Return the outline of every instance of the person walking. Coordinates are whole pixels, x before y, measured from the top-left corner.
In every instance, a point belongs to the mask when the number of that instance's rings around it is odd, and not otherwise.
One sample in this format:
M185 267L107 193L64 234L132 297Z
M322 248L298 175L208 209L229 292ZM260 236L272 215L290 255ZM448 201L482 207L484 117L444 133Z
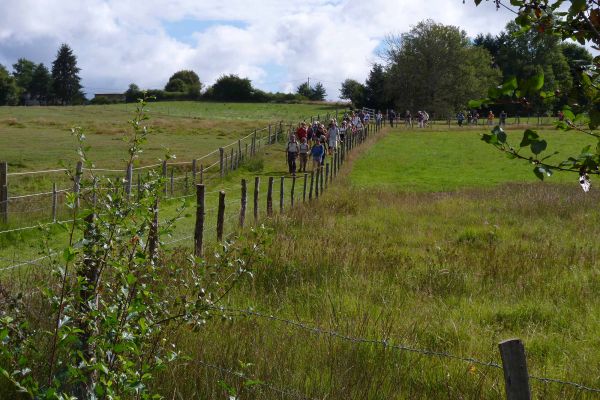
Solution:
M331 120L329 124L327 135L328 135L328 151L330 155L337 150L338 143L339 139L339 130L337 126L335 125L333 120Z
M463 122L465 118L465 113L464 115L463 111L459 111L457 114L456 119L457 117L457 122L459 127L462 127Z
M499 122L500 126L504 127L506 124L507 113L506 113L503 109L499 115Z
M324 147L320 140L316 140L314 145L313 145L311 149L312 165L313 165L312 170L316 171L320 168L321 164L325 151L324 152Z
M307 142L306 138L302 138L300 143L299 146L299 152L300 166L299 171L302 172L306 172L306 167L308 158L308 154L310 150L310 147Z
M487 116L487 122L489 126L491 126L493 125L494 117L495 117L493 112L491 111L493 110L489 110L489 112Z
M396 114L394 110L389 110L388 112L388 116L390 124L390 127L394 128L394 122L396 118Z
M291 135L288 143L286 147L289 171L290 174L295 175L296 171L296 160L298 156L299 151L299 147L295 135Z

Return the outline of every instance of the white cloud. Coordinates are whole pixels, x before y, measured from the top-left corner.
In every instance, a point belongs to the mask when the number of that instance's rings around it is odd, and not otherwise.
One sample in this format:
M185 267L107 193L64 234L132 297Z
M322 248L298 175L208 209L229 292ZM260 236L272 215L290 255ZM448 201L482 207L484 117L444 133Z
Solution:
M171 74L180 69L194 69L205 84L211 84L219 75L232 73L249 78L258 86L268 90L292 90L308 76L323 82L331 98L337 97L340 84L346 77L364 81L375 58L374 50L386 33L403 33L422 19L430 18L442 23L460 26L471 35L481 32L498 33L511 17L506 10L497 13L489 3L476 8L471 0L464 4L459 0L398 1L380 0L286 0L223 0L219 1L175 0L147 0L143 2L127 0L4 0L0 17L0 64L11 65L21 56L49 65L61 43L68 43L77 55L83 84L89 93L125 90L129 83L134 82L143 87L154 88L163 86ZM191 42L169 35L163 24L183 21L198 20L199 27ZM280 71L277 77L268 76L273 69ZM242 24L233 24L226 21L235 21Z

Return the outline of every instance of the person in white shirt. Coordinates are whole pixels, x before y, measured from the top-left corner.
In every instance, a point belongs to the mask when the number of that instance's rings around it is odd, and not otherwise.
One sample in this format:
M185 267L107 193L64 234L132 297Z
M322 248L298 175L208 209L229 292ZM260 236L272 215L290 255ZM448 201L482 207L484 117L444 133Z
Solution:
M339 138L339 130L332 120L329 125L328 130L328 144L329 154L331 154L337 150L337 146Z
M296 140L295 135L291 135L288 143L286 149L288 157L288 161L289 171L290 174L295 174L296 170L296 160L298 156L299 152L299 146Z
M308 143L307 142L306 138L302 138L300 143L299 146L299 151L300 163L299 172L306 172L306 168L308 156L309 150L310 152L310 147Z

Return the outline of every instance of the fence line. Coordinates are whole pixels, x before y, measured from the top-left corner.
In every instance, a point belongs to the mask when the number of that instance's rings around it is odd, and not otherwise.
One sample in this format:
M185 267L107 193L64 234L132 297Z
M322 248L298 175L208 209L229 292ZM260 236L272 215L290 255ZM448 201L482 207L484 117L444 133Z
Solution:
M316 326L311 326L299 321L291 320L270 314L256 311L252 309L246 309L232 308L224 306L215 306L214 308L222 312L238 314L260 318L285 324L317 335L333 337L353 343L379 345L386 349L390 349L409 352L429 356L452 359L495 369L503 369L503 366L495 362L482 361L473 357L466 356L460 356L446 352L425 349L421 349L401 344L395 344L387 339L372 339L348 336L332 330L322 329ZM529 378L545 383L555 383L574 387L580 390L595 393L600 393L600 388L591 387L578 383L570 381L544 377L540 377L533 375L528 375Z

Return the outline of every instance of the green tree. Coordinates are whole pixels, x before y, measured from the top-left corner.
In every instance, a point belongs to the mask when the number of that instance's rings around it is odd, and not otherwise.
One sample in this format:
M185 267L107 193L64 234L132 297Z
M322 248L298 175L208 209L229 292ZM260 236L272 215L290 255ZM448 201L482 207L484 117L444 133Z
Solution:
M18 89L14 78L10 75L8 71L4 66L0 65L0 105L13 105L17 103L18 95Z
M182 70L173 74L170 78L168 82L165 87L165 91L170 92L175 92L186 93L192 98L197 98L200 96L200 92L202 88L202 84L198 76L194 71L190 70Z
M325 99L326 95L326 91L323 85L319 81L314 87L309 85L307 81L296 88L296 93L309 99L315 101L321 101Z
M530 129L524 132L520 142L514 140L500 127L496 127L488 134L482 135L482 139L513 159L524 160L531 165L536 176L541 179L552 174L555 170L579 172L579 182L586 192L590 186L588 174L600 174L600 134L597 130L600 126L600 57L595 57L590 64L578 63L577 69L582 69L577 79L578 84L572 87L577 96L568 95L567 102L563 109L564 120L557 121L557 127L567 130L573 130L592 137L595 142L587 146L578 154L567 156L561 163L550 157L558 154L560 149L556 149L552 155L546 156L552 146L535 131ZM511 5L517 8L514 23L520 29L512 34L515 38L521 35L537 35L539 41L562 39L572 39L583 45L590 44L596 47L600 46L600 9L596 1L572 0L568 8L566 2L559 0L511 0ZM527 105L537 101L555 97L557 94L542 89L547 86L546 77L547 67L527 78L528 71L516 71L518 77L508 79L500 87L491 89L487 98L472 103L517 102ZM566 63L570 74L574 69L574 48L561 52L557 60L551 60L552 63ZM553 69L554 76L550 76L550 80L561 80L562 69L558 75ZM475 5L479 5L483 0L474 0ZM579 102L579 97L584 97L586 102ZM496 7L500 7L500 1L495 1Z
M50 73L47 67L42 63L37 65L33 71L31 83L29 89L31 95L33 99L37 99L41 103L47 103L51 96L51 92L52 82Z
M311 98L312 94L312 89L307 82L305 82L303 83L297 87L296 92L296 93L309 99Z
M326 94L327 96L326 90L322 84L321 82L318 82L312 90L312 94L310 98L312 100L317 101L321 101L325 100Z
M143 94L139 87L139 86L134 83L131 83L128 88L128 90L124 93L126 100L126 102L136 102L143 97Z
M472 45L465 32L456 27L443 25L429 20L418 23L410 32L397 36L388 36L387 41L387 50L385 54L387 74L386 91L385 95L398 109L425 110L439 115L452 113L456 110L465 107L469 99L485 93L490 84L494 84L499 81L500 72L491 67L491 58L486 49Z
M219 78L211 88L209 92L212 99L222 101L248 101L252 100L254 92L251 82L248 78L242 78L233 74L228 75L224 75Z
M373 66L365 83L365 102L368 107L380 110L387 108L387 103L385 97L385 88L386 78L384 69L381 64L375 63Z
M365 91L365 86L359 82L355 80L351 79L347 79L341 84L340 95L340 99L346 99L351 101L354 107L359 108L364 105Z
M77 60L71 48L66 44L62 44L57 53L56 59L52 64L52 73L53 91L58 100L62 104L71 104L75 101L80 100L82 96L79 73L81 69L77 67Z
M19 95L20 103L22 104L28 100L31 96L31 84L33 77L33 73L37 65L31 61L24 58L20 58L17 63L13 64L13 76L19 89Z

